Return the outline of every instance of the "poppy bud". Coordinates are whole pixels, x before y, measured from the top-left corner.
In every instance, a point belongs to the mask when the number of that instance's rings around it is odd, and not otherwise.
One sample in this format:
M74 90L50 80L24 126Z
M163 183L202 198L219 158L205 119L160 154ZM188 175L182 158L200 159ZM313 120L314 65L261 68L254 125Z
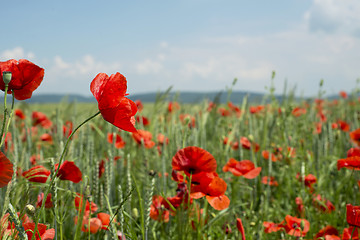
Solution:
M31 204L28 204L25 206L25 210L28 215L33 216L35 215L35 207L32 205Z
M3 76L3 80L6 86L7 85L10 83L10 82L12 78L12 72L8 71L4 71L2 75L3 75L2 78Z
M134 217L136 220L139 216L138 209L137 208L133 208L132 211Z
M301 220L300 224L300 228L303 229L304 229L305 225L305 224L304 220Z

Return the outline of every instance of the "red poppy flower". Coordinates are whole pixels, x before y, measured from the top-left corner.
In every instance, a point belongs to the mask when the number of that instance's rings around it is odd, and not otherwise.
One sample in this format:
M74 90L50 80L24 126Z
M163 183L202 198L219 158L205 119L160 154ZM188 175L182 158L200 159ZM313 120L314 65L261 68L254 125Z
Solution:
M283 221L282 223L278 223L277 225L277 223L264 221L263 224L264 228L264 232L267 233L276 232L281 230L284 229Z
M149 119L143 116L137 116L136 118L136 122L139 123L140 123L144 126L148 126L150 123L150 121L148 120Z
M101 220L102 224L101 228L105 230L107 230L110 223L110 216L109 214L100 212L100 213L97 214L97 218Z
M261 167L257 167L256 169L254 163L249 160L246 160L238 161L232 158L230 158L227 164L223 167L223 171L225 172L230 171L233 175L238 176L243 176L243 177L248 179L252 179L258 176L261 171Z
M350 226L349 228L345 228L343 231L342 238L344 240L350 240L350 239L354 240L358 240L359 238L358 228L356 226L354 230L354 227Z
M310 223L306 219L302 219L287 215L285 218L286 223L284 226L285 229L287 233L288 234L292 236L298 237L305 236L306 234L310 229Z
M340 91L339 94L339 96L345 99L349 97L348 96L346 92L344 91Z
M215 158L207 151L201 148L194 146L190 146L179 150L172 159L172 164L173 170L180 171L184 171L188 176L192 174L196 174L202 172L216 172L217 164Z
M0 188L5 187L9 183L12 178L13 174L13 165L7 157L1 151L0 154Z
M357 129L349 133L350 137L350 138L354 143L355 144L360 147L360 128Z
M300 173L297 173L296 177L300 182L304 182L305 186L309 188L311 192L312 190L313 192L313 186L311 186L317 182L317 178L314 175L310 174L306 175L303 181L302 178L300 175Z
M229 198L225 194L227 186L226 182L218 176L218 174L214 172L201 172L192 176L191 197L197 199L206 196L207 200L212 207L217 210L222 210L228 208L230 202Z
M37 230L38 231L36 235L35 234L36 240L50 240L54 239L55 235L55 230L53 229L47 229L47 226L44 224L38 223ZM28 237L28 239L32 239L32 237L34 233L35 227L35 223L31 222L27 223L25 223L23 224L24 230L25 230Z
M32 96L32 92L37 89L37 88L41 83L43 79L44 75L44 69L25 59L21 59L18 61L12 59L5 62L0 62L0 89L4 91L5 89L5 84L2 76L4 71L10 71L12 74L12 78L8 86L8 91L13 91L14 95L17 100L23 100L28 99Z
M167 144L169 143L169 139L162 134L160 132L157 136L157 138L158 144L162 145Z
M337 121L338 125L342 131L347 132L350 130L350 126L347 122L340 120Z
M51 194L50 192L47 196L45 203L45 208L51 208L53 207L53 203L51 199ZM41 193L38 195L36 207L40 208L42 205L42 204L44 197L44 193Z
M152 199L152 203L150 209L150 218L154 219L154 220L162 222L168 222L169 220L170 213L165 207L165 203L163 202L166 202L163 197L156 195L154 195Z
M155 142L152 141L152 136L151 132L144 130L137 130L137 132L133 132L132 135L133 139L140 145L144 144L145 148L147 148L149 149L155 146Z
M218 111L222 116L226 117L231 115L231 112L229 110L222 107L220 107L219 106Z
M81 231L85 232L89 232L93 234L97 233L100 229L101 229L102 225L101 219L97 218L98 217L90 218L89 220L89 214L85 214L83 217L82 226ZM77 223L78 225L78 217L76 216L74 220L76 225Z
M115 145L116 148L119 149L124 148L125 144L125 143L119 134L116 134ZM108 133L107 136L107 141L112 144L114 140L114 133Z
M62 180L68 180L73 182L76 183L80 182L82 179L82 174L80 170L74 163L75 162L67 161L67 160L62 163L58 172L57 177ZM55 170L58 168L58 164L55 164Z
M142 100L136 100L135 103L137 107L138 111L139 112L143 110L143 105L141 101Z
M250 113L253 114L260 113L264 108L265 110L265 106L261 105L257 105L259 106L251 106L249 109Z
M168 112L170 113L176 110L179 110L180 108L180 107L179 103L175 102L169 102L168 107Z
M78 193L76 193L76 196L74 200L75 208L78 210L82 209L83 196ZM97 205L93 202L91 202L91 206L88 200L86 200L85 209L85 213L90 211L90 208L92 213L96 212L98 209Z
M305 108L295 107L292 111L292 115L296 117L298 117L304 114L306 114L307 110Z
M32 114L32 125L35 126L40 125L44 128L47 129L51 128L52 124L52 123L44 113L36 111L35 110Z
M53 143L53 139L51 135L47 133L45 133L41 135L40 138L41 141L51 143L49 144Z
M347 223L351 226L356 227L360 227L360 206L354 206L350 204L347 204L346 207L346 217Z
M71 134L73 129L73 123L70 121L66 121L64 125L63 126L63 136L68 138Z
M360 158L360 148L352 148L350 149L349 149L347 153L347 157L359 156Z
M137 108L136 104L132 101L125 97L126 96L127 84L126 78L121 74L117 72L116 74L112 74L110 77L104 73L100 73L95 77L91 83L90 88L91 91L98 102L98 107L104 119L110 123L123 130L131 132L136 132L135 126L135 120L134 116L137 112Z
M20 109L15 109L15 111L14 112L16 117L20 119L24 120L26 117L22 110Z
M245 235L244 228L242 222L240 218L235 219L237 220L237 228L241 234L242 236L242 240L245 240Z
M50 175L51 174L50 170L46 169L44 166L40 165L33 167L26 171L22 173L22 176L29 180L27 181L34 182L45 183Z
M344 167L349 169L360 170L360 156L354 156L343 159L339 159L337 162L337 166L338 170L339 170Z
M271 177L266 176L262 177L262 183L267 185L274 186L278 186L278 182L274 179L276 178L272 176L269 176Z
M323 228L316 234L315 239L323 238L327 240L331 236L332 237L339 236L339 234L336 228L330 225L327 226ZM329 239L333 239L335 240L336 238L331 238ZM338 237L339 240L340 240L340 237ZM328 238L325 237L329 236Z
M335 206L328 200L323 197L319 194L313 196L313 203L315 207L324 212L329 213L330 213L335 210Z
M179 118L183 125L184 124L188 124L189 129L190 128L194 128L196 124L195 121L196 121L195 117L190 115L191 114L181 114L180 113Z

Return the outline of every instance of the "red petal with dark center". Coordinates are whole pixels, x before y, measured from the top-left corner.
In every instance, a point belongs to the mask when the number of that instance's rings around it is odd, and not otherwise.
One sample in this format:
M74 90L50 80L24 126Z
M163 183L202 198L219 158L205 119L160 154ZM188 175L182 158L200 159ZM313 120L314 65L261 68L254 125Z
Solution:
M179 150L175 155L172 160L172 166L174 170L180 171L184 171L187 175L200 173L201 172L215 172L217 165L215 158L211 154L205 150L201 148L193 146L191 146Z

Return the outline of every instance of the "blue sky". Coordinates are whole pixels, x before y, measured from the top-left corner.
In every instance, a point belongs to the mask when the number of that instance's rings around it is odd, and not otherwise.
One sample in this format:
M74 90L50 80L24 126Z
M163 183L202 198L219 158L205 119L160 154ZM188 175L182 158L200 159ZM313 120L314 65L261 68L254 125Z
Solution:
M77 93L90 96L89 84L98 72L104 72L108 74L119 72L126 76L128 83L128 92L132 94L165 90L172 85L174 90L209 91L218 91L230 86L234 78L239 78L234 90L265 92L265 86L269 86L272 70L276 71L275 85L277 93L282 93L285 79L290 87L296 86L298 95L315 96L318 92L320 79L325 79L324 88L327 94L337 94L340 90L351 91L356 87L356 81L360 76L360 2L356 0L278 0L238 1L192 0L166 1L43 1L14 1L2 2L1 18L3 25L0 41L0 60L27 58L45 69L45 78L34 94L45 93Z

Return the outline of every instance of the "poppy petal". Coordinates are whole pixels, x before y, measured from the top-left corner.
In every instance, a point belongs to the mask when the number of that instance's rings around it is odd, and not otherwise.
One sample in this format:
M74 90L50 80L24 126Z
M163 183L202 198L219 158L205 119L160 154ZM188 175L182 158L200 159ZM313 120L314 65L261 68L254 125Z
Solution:
M73 182L76 183L80 182L82 179L82 174L79 168L72 162L65 160L61 165L57 175L61 180L68 180ZM56 164L55 167L57 169L58 164Z
M360 170L360 156L353 156L345 159L341 159L337 161L337 166L338 170L339 170L344 167L349 169Z
M256 177L260 174L262 168L260 167L258 167L250 171L243 175L243 177L248 179L252 179Z
M244 228L242 222L240 218L235 219L237 220L237 228L241 234L242 236L242 240L245 240L245 235Z
M12 178L13 172L13 165L10 161L5 155L4 153L0 152L0 188L5 187L9 182Z
M216 210L222 210L228 208L228 207L230 203L230 199L225 195L221 195L221 196L214 197L210 196L206 196L206 198L210 205Z

